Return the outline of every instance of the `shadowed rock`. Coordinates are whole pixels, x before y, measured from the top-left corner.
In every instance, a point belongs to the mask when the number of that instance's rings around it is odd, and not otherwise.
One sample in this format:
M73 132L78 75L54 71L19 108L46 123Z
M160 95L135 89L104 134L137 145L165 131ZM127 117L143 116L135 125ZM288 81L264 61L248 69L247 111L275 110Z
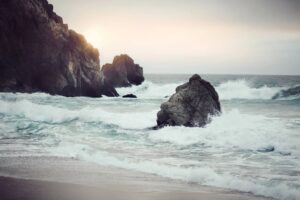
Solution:
M137 96L133 94L126 94L128 95L124 95L123 98L137 98Z
M105 64L102 68L101 70L104 76L106 81L112 85L114 87L127 87L133 85L137 85L141 84L144 80L143 73L143 68L139 66L140 65L134 63L133 59L131 58L127 55L121 55L115 57L112 64Z
M176 93L171 96L169 100L161 105L161 109L157 115L157 126L154 128L159 128L165 126L175 126L204 127L210 120L208 116L218 114L221 110L221 108L219 100L218 95L213 86L208 82L202 79L199 75L195 74L188 80L190 81L176 88Z
M118 97L119 95L115 88L107 81L106 82L105 78L101 72L100 78L101 80L100 86L101 94L102 94L109 97Z
M264 153L269 152L273 152L275 149L275 147L270 145L271 146L268 146L257 149L258 152L263 152Z
M39 91L53 94L57 94L67 96L87 96L96 97L101 96L101 91L100 72L99 54L97 49L94 48L87 42L83 36L69 29L67 25L63 23L63 19L53 12L53 6L45 0L0 0L0 7L0 91L13 92L35 92ZM109 88L104 89L109 90Z

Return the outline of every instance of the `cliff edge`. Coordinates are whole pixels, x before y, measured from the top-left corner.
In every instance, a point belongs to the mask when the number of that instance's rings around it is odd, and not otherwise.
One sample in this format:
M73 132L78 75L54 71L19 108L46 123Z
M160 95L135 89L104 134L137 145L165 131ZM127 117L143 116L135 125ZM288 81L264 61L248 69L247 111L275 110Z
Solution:
M101 86L99 53L97 49L90 45L83 36L69 29L67 25L63 23L63 19L53 11L53 6L45 0L0 0L0 91L5 92L43 92L67 96L84 96L97 97L101 96Z

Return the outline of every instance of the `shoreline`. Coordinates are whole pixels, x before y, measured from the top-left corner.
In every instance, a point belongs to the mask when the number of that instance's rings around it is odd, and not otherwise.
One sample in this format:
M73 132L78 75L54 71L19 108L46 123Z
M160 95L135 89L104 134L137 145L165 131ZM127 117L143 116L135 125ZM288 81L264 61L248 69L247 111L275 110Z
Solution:
M29 200L72 199L76 200L87 199L108 199L113 200L130 199L134 200L149 199L161 200L170 199L174 200L178 199L191 200L201 199L228 200L267 200L272 198L260 197L247 193L239 192L187 183L164 178L149 174L111 167L102 166L73 159L56 157L33 157L0 157L0 195L2 200L15 199Z

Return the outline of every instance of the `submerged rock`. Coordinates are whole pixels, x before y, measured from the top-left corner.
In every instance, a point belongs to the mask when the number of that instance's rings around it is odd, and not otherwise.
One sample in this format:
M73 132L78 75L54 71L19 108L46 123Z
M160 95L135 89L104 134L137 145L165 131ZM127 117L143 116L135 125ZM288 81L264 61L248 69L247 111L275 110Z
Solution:
M116 56L114 59L112 64L106 64L102 67L101 71L105 77L105 81L112 85L114 87L127 87L133 85L140 85L144 80L143 72L143 68L139 66L140 65L134 63L133 59L127 55L122 54L124 55Z
M109 90L112 88L105 88L100 81L100 71L99 52L87 42L83 36L69 29L60 16L53 12L53 6L45 0L0 0L0 7L0 91L13 92L37 92L37 91L68 96L87 96L96 97L101 96L101 89Z
M276 99L288 97L299 95L300 95L300 86L297 86L286 90L282 90L274 95L272 98L272 99Z
M128 95L124 95L123 98L137 98L137 96L133 94L126 94Z
M171 96L169 100L161 105L161 110L157 114L157 126L154 128L159 128L165 126L173 126L177 125L181 126L198 127L203 127L210 121L209 116L214 115L220 113L221 108L218 95L213 86L208 82L202 79L199 75L195 74L188 80L190 81L176 88L176 93Z
M257 149L258 152L273 152L275 149L275 147L270 145L271 146L268 146Z

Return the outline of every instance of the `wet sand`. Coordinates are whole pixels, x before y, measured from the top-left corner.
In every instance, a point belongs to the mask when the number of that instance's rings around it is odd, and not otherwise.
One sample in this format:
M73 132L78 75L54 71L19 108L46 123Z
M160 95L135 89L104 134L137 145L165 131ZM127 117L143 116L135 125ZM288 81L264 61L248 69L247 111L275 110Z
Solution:
M208 187L176 181L138 172L110 167L104 167L91 163L83 162L75 159L51 157L0 157L0 200L85 200L103 199L114 200L184 200L207 200L211 199L216 200L264 200L269 198L258 197L248 193L243 193L216 188Z

